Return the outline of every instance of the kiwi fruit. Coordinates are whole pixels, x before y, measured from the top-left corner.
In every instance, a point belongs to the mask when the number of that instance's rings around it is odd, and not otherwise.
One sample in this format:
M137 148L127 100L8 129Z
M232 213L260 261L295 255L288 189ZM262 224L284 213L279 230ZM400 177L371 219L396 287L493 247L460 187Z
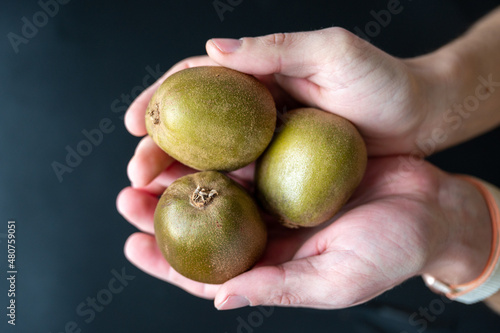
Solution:
M252 267L261 256L266 246L267 232L256 203L243 187L222 173L215 171L205 171L184 176L173 182L163 193L156 208L154 216L154 226L157 243L164 257L177 272L193 280L205 283L220 284L242 273Z
M217 66L204 66L185 69L173 74L164 81L152 97L147 108L145 119L148 133L160 148L175 159L188 166L198 170L208 170L231 171L242 167L254 161L265 149L272 138L276 122L276 110L273 98L267 87L254 77L228 68Z
M367 161L367 154L364 142L354 125L342 117L313 108L300 108L288 112L284 117L283 122L269 146L256 163L256 190L259 201L267 211L277 216L284 225L290 227L311 227L316 226L332 218L348 200L363 178Z

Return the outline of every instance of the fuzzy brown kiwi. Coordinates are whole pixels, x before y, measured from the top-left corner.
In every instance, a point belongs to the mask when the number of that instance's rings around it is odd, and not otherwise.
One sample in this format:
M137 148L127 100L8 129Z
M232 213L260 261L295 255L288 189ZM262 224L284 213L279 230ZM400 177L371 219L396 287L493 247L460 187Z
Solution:
M318 225L333 217L347 201L362 180L366 168L367 158L365 143L354 125L342 117L313 108L300 108L289 112L285 115L284 120L266 151L259 159L256 165L256 189L258 198L264 208L278 217L286 227L310 227Z
M242 273L252 267L261 256L265 248L267 239L267 231L256 204L250 195L237 183L223 174L215 171L206 171L187 175L176 180L167 188L161 197L154 214L154 226L157 243L164 257L177 272L193 280L213 284L220 284Z
M231 171L242 167L256 160L269 144L274 132L276 120L276 111L273 98L266 86L252 76L228 68L216 66L203 66L185 69L173 74L165 80L153 95L146 110L146 126L148 133L161 149L182 163L198 170L208 170Z

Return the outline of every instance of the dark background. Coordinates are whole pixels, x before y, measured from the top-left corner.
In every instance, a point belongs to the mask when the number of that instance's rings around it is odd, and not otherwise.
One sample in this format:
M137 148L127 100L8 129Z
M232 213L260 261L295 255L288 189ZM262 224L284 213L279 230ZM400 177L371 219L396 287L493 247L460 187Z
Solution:
M336 25L352 30L374 20L369 11L386 9L388 1L355 1L313 0L303 1L233 0L232 11L223 12L222 21L213 5L213 1L93 1L73 0L63 5L19 46L17 54L8 37L9 32L22 36L23 16L31 23L42 7L36 0L0 2L0 15L0 332L7 332L133 332L392 332L499 332L500 319L482 304L470 306L445 303L426 289L420 279L416 278L364 305L349 309L334 311L276 308L249 308L219 313L210 301L199 299L177 288L147 275L130 264L123 255L123 246L127 236L136 230L116 212L115 199L119 191L129 184L125 168L139 139L126 133L122 119L127 102L122 100L122 94L134 96L144 88L142 81L148 73L147 67L165 71L182 58L204 53L205 40L214 37L256 36L269 33L319 29ZM497 5L497 1L468 1L400 0L404 9L370 41L393 55L407 57L429 52L458 36L473 22ZM469 142L429 158L443 170L472 174L500 186L500 163L498 151L500 132L496 130ZM17 240L16 327L7 325L7 222L15 219ZM74 149L86 138L83 131L93 131L106 117L111 128L81 161L59 179L53 169L54 162L65 164L67 148ZM110 302L92 316L77 314L78 305L98 296ZM108 285L114 274L123 271L133 278L119 293L110 294ZM433 311L425 321L419 311L426 308Z

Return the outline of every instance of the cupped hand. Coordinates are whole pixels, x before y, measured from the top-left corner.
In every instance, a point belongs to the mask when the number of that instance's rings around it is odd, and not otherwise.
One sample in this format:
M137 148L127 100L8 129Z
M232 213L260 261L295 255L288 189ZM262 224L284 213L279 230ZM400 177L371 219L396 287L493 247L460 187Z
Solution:
M215 306L221 310L250 305L275 305L323 308L343 308L364 302L418 274L429 273L451 282L466 282L478 275L485 264L489 253L487 227L471 226L471 221L487 221L487 210L480 194L469 184L445 173L425 162L412 170L401 172L398 158L370 158L364 180L344 210L332 221L316 228L288 229L271 222L267 249L261 261L252 269L220 285L209 285L187 279L172 269L162 256L156 244L153 227L153 215L159 193L179 176L193 171L175 162L146 188L125 188L119 196L116 204L121 214L141 231L129 237L125 247L126 256L135 265L149 274L178 286L199 297L215 299ZM252 183L251 166L232 175L237 180L247 185ZM466 204L458 205L459 200L466 200Z
M444 64L433 66L436 57L403 60L391 56L346 30L336 27L322 30L307 32L276 34L253 38L209 40L206 45L208 57L197 57L186 59L175 66L139 97L131 106L126 116L126 125L130 132L136 135L146 134L143 118L147 103L158 86L167 76L183 68L204 65L221 65L254 75L269 87L278 105L278 112L301 105L313 106L342 116L352 121L358 128L366 141L369 155L385 155L410 153L416 146L415 142L426 130L434 109L445 109L442 104L446 102L442 74L435 68L447 68Z

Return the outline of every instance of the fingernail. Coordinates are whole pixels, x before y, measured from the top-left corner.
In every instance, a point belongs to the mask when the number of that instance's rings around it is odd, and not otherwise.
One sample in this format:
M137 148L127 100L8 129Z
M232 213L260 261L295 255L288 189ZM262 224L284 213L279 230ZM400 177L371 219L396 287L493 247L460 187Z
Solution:
M235 295L237 296L230 296L221 304L216 308L219 310L228 310L240 308L244 307L249 306L251 305L250 301L245 297Z
M241 45L242 44L242 40L223 38L216 38L218 39L213 39L211 40L214 45L223 53L232 53L236 51Z

